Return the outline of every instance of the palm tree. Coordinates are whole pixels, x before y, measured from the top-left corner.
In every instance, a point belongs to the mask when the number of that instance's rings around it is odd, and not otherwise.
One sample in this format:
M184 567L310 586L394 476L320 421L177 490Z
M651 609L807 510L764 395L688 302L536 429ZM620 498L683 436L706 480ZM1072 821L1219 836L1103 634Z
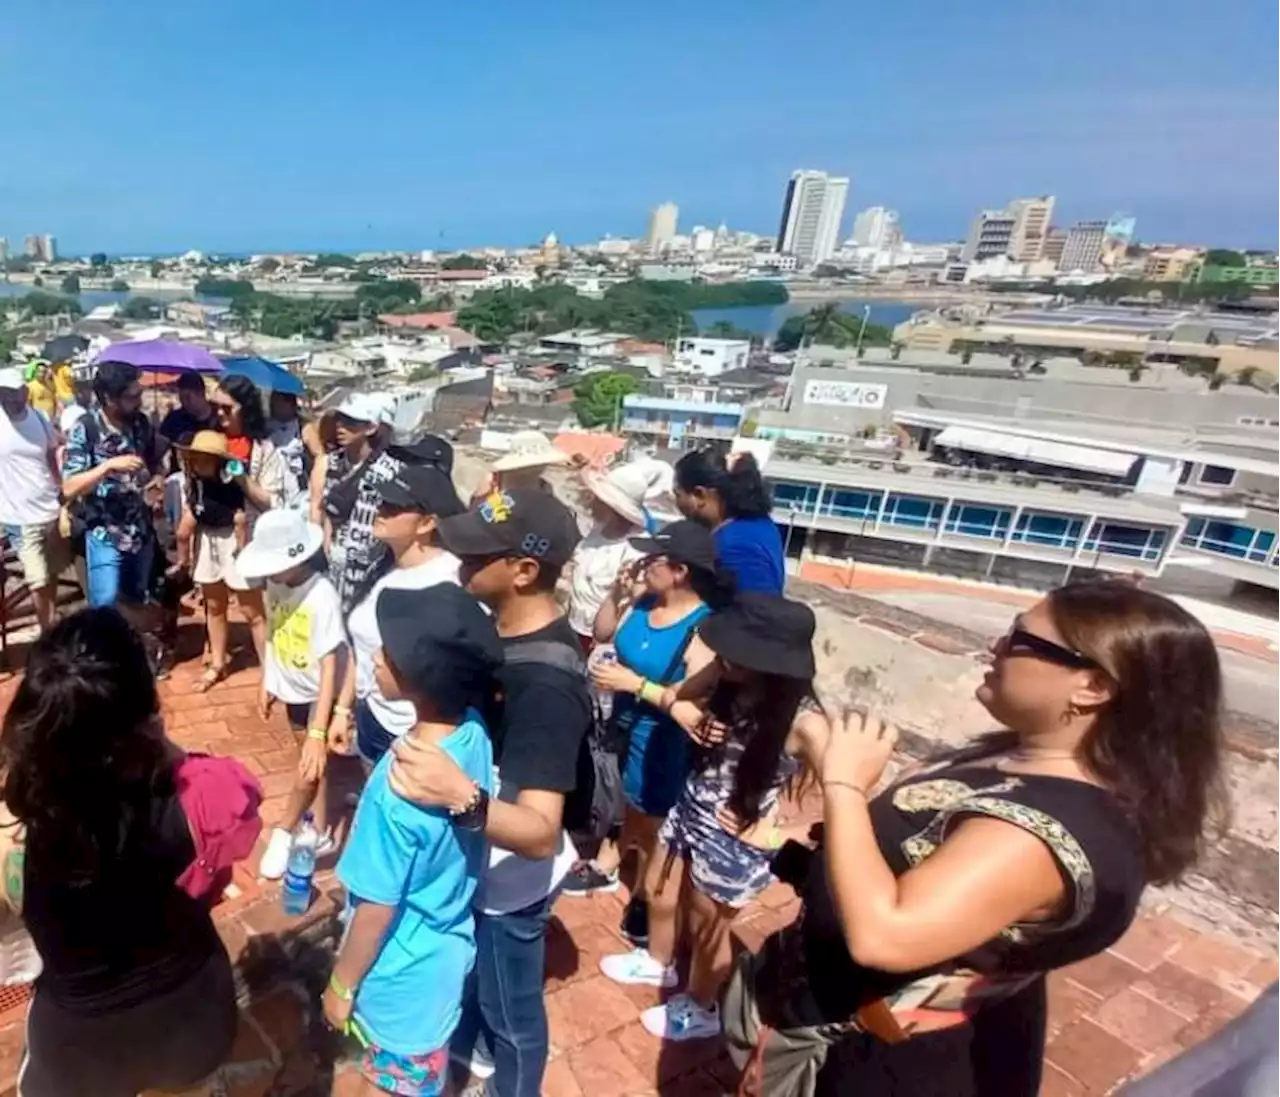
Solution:
M838 345L835 341L842 337L841 313L837 303L826 303L810 310L805 319L804 330L805 337L810 345L818 343Z

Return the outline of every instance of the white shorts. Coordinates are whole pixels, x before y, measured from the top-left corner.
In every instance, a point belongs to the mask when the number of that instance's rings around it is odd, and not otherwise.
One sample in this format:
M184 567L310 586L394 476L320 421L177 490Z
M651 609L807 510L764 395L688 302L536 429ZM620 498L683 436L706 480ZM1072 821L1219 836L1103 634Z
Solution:
M251 589L251 584L241 577L236 566L235 556L238 550L235 531L212 531L198 528L196 537L195 564L192 575L194 582L201 585L223 583L231 590L242 591Z

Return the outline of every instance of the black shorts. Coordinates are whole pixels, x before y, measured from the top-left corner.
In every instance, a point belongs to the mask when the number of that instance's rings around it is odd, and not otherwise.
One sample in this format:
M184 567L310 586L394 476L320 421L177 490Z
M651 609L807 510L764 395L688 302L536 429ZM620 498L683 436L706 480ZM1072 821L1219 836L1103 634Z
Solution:
M296 732L307 732L309 724L311 708L310 704L286 703L285 707L290 728Z
M236 998L230 960L221 950L175 990L126 1009L91 1016L68 1011L37 991L28 1010L26 1044L16 1083L18 1097L68 1097L81 1094L96 1097L131 1097L150 1089L179 1090L194 1085L209 1076L230 1053L237 1026Z

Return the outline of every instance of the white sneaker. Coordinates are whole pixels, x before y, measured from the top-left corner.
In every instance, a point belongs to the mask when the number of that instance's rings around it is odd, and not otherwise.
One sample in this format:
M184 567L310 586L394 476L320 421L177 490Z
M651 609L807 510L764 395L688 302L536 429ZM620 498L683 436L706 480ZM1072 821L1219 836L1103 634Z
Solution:
M625 985L646 985L667 989L676 985L677 973L674 968L662 966L646 949L637 949L631 952L603 957L598 964L602 973L615 982Z
M671 1042L713 1037L721 1035L721 1025L718 1007L713 1007L709 1010L702 1007L686 994L678 994L664 1004L644 1011L640 1017L643 1027L652 1035Z
M290 831L277 827L272 829L267 847L262 856L259 867L259 875L266 880L276 880L282 878L286 871L293 837Z
M469 1060L450 1052L450 1058L453 1063L468 1070L469 1075L473 1080L480 1081L488 1080L494 1074L496 1069L495 1064L478 1051L473 1051L472 1056Z

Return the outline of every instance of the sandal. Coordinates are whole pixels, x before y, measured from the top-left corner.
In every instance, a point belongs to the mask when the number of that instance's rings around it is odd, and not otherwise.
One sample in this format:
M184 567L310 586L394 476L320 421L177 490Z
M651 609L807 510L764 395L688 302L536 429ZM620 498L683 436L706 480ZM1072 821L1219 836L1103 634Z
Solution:
M211 666L192 684L192 692L199 694L206 693L226 678L228 673L226 666L216 668Z

